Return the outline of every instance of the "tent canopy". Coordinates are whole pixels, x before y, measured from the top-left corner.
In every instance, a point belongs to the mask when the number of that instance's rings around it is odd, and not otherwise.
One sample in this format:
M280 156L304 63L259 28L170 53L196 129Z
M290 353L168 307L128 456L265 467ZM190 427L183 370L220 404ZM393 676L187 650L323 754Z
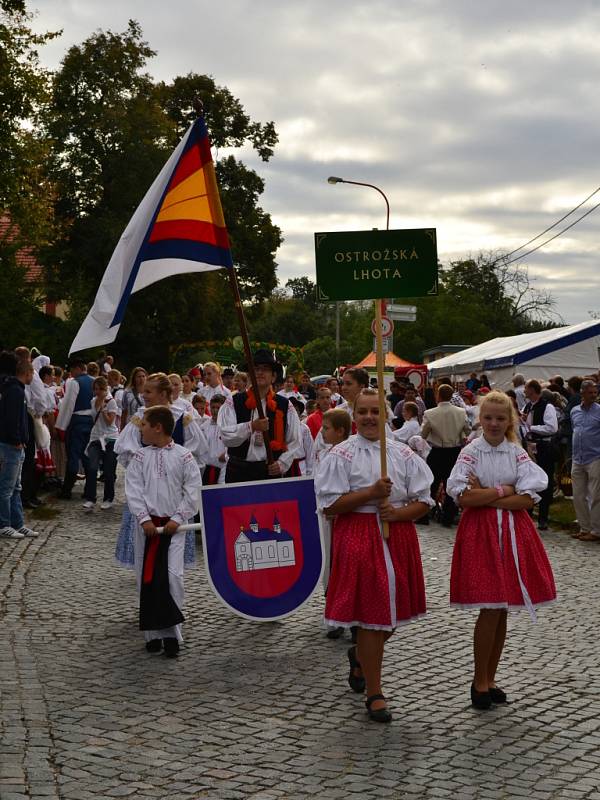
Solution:
M385 368L406 367L414 366L413 364L399 357L392 353L385 353ZM367 369L376 367L376 353L373 351L368 355L359 363L355 366Z
M428 367L430 376L435 378L448 373L456 378L468 376L472 372L482 372L491 373L497 385L510 383L510 377L517 372L523 372L528 377L546 379L558 373L566 377L598 370L600 363L599 355L600 341L600 322L593 320L575 325L509 337L496 338L430 363Z

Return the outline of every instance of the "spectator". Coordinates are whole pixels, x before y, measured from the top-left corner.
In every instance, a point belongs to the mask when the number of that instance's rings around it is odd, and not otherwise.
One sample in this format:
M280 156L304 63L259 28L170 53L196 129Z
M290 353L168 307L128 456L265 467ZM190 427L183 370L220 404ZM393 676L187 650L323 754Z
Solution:
M399 382L394 380L389 384L390 392L387 396L387 400L393 410L396 408L397 404L404 400L404 395L405 389Z
M518 412L521 413L527 401L525 394L525 378L522 374L518 373L512 377L512 381L518 409Z
M466 382L466 388L470 391L474 393L478 391L481 386L481 381L477 378L477 374L474 372L471 373L469 378Z
M321 429L322 425L323 414L327 411L331 409L331 392L329 388L324 385L317 390L317 409L307 418L306 422L314 441Z
M580 530L576 537L583 541L600 541L600 407L597 402L597 387L594 382L586 380L580 385L581 402L571 410L571 421L573 433L572 452L572 469L571 473L574 505Z
M526 430L526 437L529 444L528 449L538 465L545 471L548 477L548 487L540 493L541 499L539 506L538 529L542 531L548 529L548 518L550 505L553 497L554 483L555 455L554 438L558 431L558 422L556 410L553 404L543 397L540 383L535 379L527 381L525 388L525 393L528 401L523 410L522 417Z
M35 537L37 533L24 525L20 478L29 436L28 415L25 396L25 386L32 382L34 370L29 360L18 361L14 355L4 353L1 360L4 374L0 377L0 539L21 539L26 536Z
M456 408L451 402L453 391L452 386L444 384L438 388L438 407L425 412L421 435L429 443L432 448L427 460L434 477L431 487L431 496L435 502L441 483L444 487L460 453L462 443L469 433L469 426L465 409ZM447 527L451 526L457 514L457 508L451 497L446 493L442 510L442 524Z
M422 423L424 413L426 409L424 402L418 395L416 389L412 386L406 388L403 400L397 403L394 409L394 415L397 417L402 417L403 406L405 402L416 403L418 410L418 419L419 423Z
M125 389L121 398L121 430L123 430L130 418L134 416L140 407L144 405L143 394L147 373L145 369L141 367L135 367L131 373Z
M315 387L312 385L309 374L305 372L301 374L301 378L298 384L298 390L301 395L307 400L316 400L316 392Z
M463 409L466 409L466 405L460 394L454 389L450 401L451 404ZM446 376L439 379L438 388L442 385L447 385L452 386L452 383L450 377Z

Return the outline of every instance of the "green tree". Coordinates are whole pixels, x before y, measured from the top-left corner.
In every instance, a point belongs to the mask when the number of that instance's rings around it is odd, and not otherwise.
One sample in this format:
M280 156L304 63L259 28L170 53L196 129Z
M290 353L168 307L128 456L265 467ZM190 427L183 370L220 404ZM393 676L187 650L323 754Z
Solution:
M272 123L251 123L236 99L206 76L189 75L169 83L154 84L145 69L153 53L136 22L131 21L124 33L98 32L68 51L55 78L50 131L54 148L54 172L59 188L58 210L70 226L67 234L47 257L55 264L54 283L72 303L72 319L78 323L87 312L113 250L130 217L171 152L191 116L191 97L201 95L217 148L250 143L264 159L270 157L276 137ZM134 294L112 352L151 366L167 364L170 347L183 341L225 337L236 328L225 270L211 273L175 276ZM216 165L242 293L249 299L265 298L276 285L274 254L281 240L280 233L257 203L264 186L259 176L229 154Z

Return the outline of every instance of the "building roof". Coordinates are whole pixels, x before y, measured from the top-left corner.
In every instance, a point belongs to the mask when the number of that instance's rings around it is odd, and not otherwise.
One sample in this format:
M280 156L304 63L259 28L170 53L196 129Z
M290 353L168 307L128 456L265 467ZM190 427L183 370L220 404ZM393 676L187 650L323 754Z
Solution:
M265 542L274 540L281 541L293 541L293 537L288 533L284 531L277 532L271 529L260 529L256 532L246 529L239 533L243 533L250 542Z
M31 283L41 282L43 275L43 267L38 263L32 247L27 246L19 249L15 255L15 260L18 265L26 269L26 280ZM10 243L19 235L19 229L16 224L12 223L9 215L5 213L0 215L0 240Z
M435 353L442 352L455 353L469 348L471 345L453 345L448 344L444 345L441 345L422 351L423 356Z

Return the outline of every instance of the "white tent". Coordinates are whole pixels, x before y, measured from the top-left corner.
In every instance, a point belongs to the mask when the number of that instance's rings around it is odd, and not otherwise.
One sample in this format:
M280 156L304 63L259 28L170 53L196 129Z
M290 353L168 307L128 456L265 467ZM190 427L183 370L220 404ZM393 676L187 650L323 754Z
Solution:
M588 321L580 324L514 336L496 338L430 363L428 367L430 379L448 375L454 380L464 380L473 372L487 374L492 386L501 389L509 388L513 374L522 373L527 378L546 380L559 373L566 379L574 375L583 375L598 371L600 367L600 321Z

